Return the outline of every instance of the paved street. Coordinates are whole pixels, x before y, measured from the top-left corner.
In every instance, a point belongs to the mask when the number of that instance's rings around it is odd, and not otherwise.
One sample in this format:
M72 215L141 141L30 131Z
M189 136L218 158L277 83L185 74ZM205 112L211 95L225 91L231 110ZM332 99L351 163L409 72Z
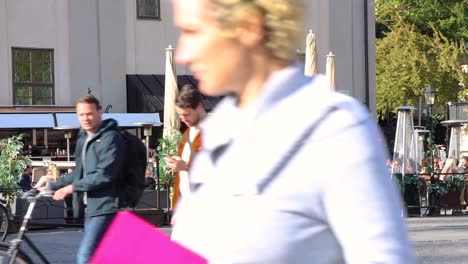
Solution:
M464 263L468 263L468 216L441 216L439 217L409 218L407 221L411 239L417 259L417 263L454 263L459 264ZM37 229L30 232L30 237L49 259L53 263L74 263L75 255L82 233L81 228L57 228L53 229ZM162 228L169 234L170 228ZM36 261L37 257L31 256Z
M409 218L407 221L411 239L417 259L417 263L454 263L459 264L464 263L468 263L468 216L441 216L439 217Z
M65 228L43 229L37 229L33 227L29 233L28 231L28 236L47 258L52 263L75 263L77 249L82 236L82 228ZM40 263L38 258L28 246L22 245L22 247L28 254L35 263ZM166 233L170 233L170 228L162 228ZM12 239L16 234L11 234L8 239Z

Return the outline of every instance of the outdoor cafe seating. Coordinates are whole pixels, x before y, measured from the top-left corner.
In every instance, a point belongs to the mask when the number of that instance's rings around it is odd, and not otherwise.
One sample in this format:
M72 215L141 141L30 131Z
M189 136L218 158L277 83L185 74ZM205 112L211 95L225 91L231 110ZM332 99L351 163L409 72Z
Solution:
M464 175L463 173L434 173L433 179L429 174L417 174L418 183L409 185L407 180L405 188L400 185L405 204L407 216L435 216L443 214L444 215L463 215L463 211L466 207L466 201L468 201L468 188L463 187L468 184L468 175ZM449 176L457 176L452 180L447 180L445 181L439 180L442 175ZM417 175L406 175L406 177L413 177Z

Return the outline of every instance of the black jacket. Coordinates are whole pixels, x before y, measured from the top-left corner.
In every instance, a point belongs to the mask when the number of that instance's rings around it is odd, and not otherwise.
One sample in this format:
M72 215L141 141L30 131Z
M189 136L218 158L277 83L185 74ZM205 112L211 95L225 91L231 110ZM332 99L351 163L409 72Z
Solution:
M74 188L73 199L74 217L79 217L79 205L85 192L87 195L87 206L85 214L89 217L113 213L118 211L118 187L121 177L122 165L125 151L122 137L117 128L117 122L112 119L107 119L102 121L100 129L94 134L90 140L86 144L87 134L84 130L80 130L77 141L75 154L76 166L74 170L66 176L61 178L56 182L51 184L51 189L56 190L72 183ZM86 157L84 163L82 159L82 152L85 147ZM83 173L85 167L86 172Z

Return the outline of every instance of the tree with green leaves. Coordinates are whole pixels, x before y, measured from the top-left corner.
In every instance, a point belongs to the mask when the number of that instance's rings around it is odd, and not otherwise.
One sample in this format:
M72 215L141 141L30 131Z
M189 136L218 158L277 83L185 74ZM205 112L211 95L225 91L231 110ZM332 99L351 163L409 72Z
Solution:
M385 37L377 40L376 49L376 73L377 95L377 114L381 119L388 109L392 110L401 105L418 106L418 97L423 95L423 91L428 85L432 85L437 92L436 106L440 107L439 112L443 112L443 107L446 102L461 99L468 93L468 89L462 87L468 87L468 74L462 72L460 65L460 59L465 50L462 44L450 40L434 27L432 36L424 34L414 25L408 23L396 13L391 23L386 24L388 31Z
M407 24L415 25L423 34L432 36L437 31L443 33L449 40L457 41L468 42L468 0L376 0L376 17L377 23L386 24L394 22L396 16L401 17Z

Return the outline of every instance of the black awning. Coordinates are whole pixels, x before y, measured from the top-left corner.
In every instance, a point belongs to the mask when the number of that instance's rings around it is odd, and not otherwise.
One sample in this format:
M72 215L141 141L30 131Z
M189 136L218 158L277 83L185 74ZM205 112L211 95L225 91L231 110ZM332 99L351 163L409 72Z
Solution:
M144 75L138 74L136 75L127 75L127 112L132 113L151 113L156 112L163 113L164 109L164 87L165 75ZM223 97L216 97L202 96L202 104L206 111L211 111L221 99ZM198 86L197 80L190 75L178 75L177 79L179 91L185 84L190 84L196 87Z

